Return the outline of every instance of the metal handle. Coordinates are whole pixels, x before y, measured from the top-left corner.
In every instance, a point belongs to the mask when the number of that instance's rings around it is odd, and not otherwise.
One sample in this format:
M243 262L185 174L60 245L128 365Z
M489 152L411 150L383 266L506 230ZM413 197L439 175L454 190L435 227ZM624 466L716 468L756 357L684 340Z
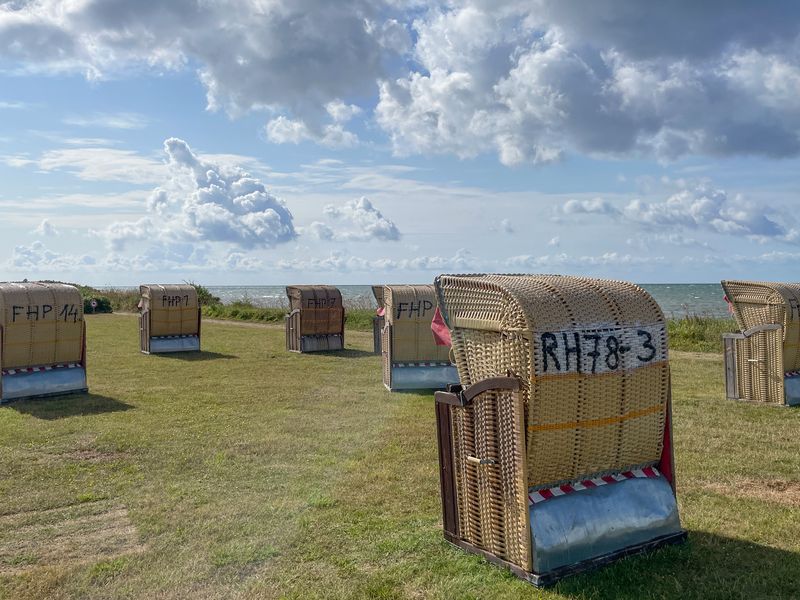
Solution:
M477 457L471 456L466 457L467 462L481 466L484 465L494 465L498 463L494 459L486 458L481 459Z
M489 391L501 390L518 391L520 388L520 381L515 377L494 377L483 380L472 385L465 389L459 385L449 386L447 392L439 391L435 392L435 401L439 403L462 407L468 406L473 401L476 396Z

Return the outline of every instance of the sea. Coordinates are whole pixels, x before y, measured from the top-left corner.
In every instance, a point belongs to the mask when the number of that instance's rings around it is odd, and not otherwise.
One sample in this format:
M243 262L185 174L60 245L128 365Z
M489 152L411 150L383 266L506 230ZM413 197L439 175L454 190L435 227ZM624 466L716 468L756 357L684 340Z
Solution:
M667 317L678 318L688 315L694 315L712 317L725 317L729 315L722 288L718 283L678 284L645 284L638 284L650 293L659 304ZM270 307L288 307L284 286L207 286L209 290L226 304L238 301L246 300L257 306ZM345 305L361 308L375 307L370 285L339 285Z

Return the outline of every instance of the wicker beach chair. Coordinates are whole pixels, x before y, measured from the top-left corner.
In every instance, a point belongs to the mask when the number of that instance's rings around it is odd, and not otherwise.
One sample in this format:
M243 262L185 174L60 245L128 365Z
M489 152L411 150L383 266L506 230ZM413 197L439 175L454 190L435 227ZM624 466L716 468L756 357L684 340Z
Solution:
M449 384L458 382L458 375L455 366L450 363L448 346L436 345L431 329L431 324L436 308L434 285L388 285L384 287L383 297L385 312L385 323L382 334L383 381L388 390L443 389Z
M727 398L740 399L767 404L788 406L800 404L800 284L735 281L722 281L721 284L729 301L740 332L724 335L726 392Z
M670 428L670 380L665 319L657 304L643 289L629 283L574 277L519 275L441 275L435 283L441 311L450 331L461 386L435 393L445 538L454 544L504 566L535 585L547 585L565 575L590 568L628 554L683 540L675 497Z
M187 284L147 284L140 286L141 299L139 320L140 340L140 352L147 354L200 351L201 311L195 286Z
M344 328L345 316L341 293L336 287L320 285L318 286L287 286L286 291L290 304L290 312L285 318L287 350L295 352L306 352L340 350L344 349Z
M86 333L82 298L77 288L67 284L26 282L22 283L0 283L0 402L29 398L87 391L86 366Z

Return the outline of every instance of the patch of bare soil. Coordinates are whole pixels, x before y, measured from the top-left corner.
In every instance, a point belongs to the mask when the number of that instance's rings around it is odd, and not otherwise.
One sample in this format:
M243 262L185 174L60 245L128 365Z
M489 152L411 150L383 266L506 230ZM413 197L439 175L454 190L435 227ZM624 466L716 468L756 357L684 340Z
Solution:
M107 501L101 501L47 510L16 513L0 516L0 575L18 574L43 566L96 562L143 551L145 547L139 542L136 528L130 520L127 509Z
M128 457L127 453L119 452L105 452L94 449L82 449L61 454L57 456L68 460L94 462L107 462L124 459Z
M782 480L770 480L743 479L730 483L710 482L703 484L704 488L714 492L734 497L749 498L757 498L783 505L795 507L800 507L800 481Z

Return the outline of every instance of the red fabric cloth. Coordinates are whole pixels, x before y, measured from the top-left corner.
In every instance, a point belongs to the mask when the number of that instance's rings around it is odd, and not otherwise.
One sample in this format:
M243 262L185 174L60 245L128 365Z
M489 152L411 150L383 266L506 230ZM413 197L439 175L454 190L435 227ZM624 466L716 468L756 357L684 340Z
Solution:
M438 307L437 306L431 324L431 328L436 345L443 346L451 346L452 343L450 331L445 322Z
M734 311L733 306L727 295L722 296L727 304L727 307L730 314L734 314Z

